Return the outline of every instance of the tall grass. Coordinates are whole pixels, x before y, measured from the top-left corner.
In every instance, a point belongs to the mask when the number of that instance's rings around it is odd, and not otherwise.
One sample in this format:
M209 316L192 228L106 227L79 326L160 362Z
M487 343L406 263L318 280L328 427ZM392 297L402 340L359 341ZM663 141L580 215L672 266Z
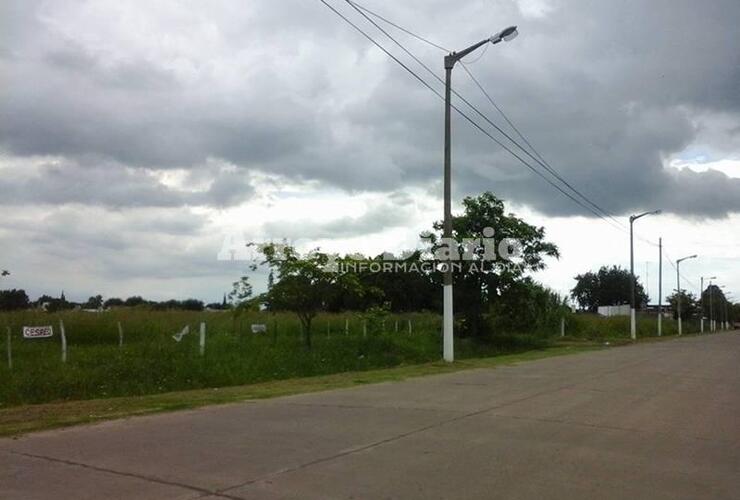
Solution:
M429 314L415 314L385 317L384 321L355 314L337 315L319 315L313 322L313 348L309 351L303 346L298 319L292 314L246 313L238 317L227 313L121 309L102 313L68 312L53 314L31 311L0 314L0 364L0 406L65 400L149 394L168 391L236 385L271 380L395 366L405 363L421 363L438 359L440 350L439 317ZM54 337L47 339L22 339L21 328L25 326L53 325ZM13 370L5 365L5 326L12 330ZM61 363L59 320L64 322L68 346L68 363ZM197 326L202 320L207 326L205 355L199 356ZM188 324L192 332L178 343L171 336ZM268 325L267 334L252 334L250 327L254 322ZM475 349L460 343L461 355L472 355ZM119 347L118 322L124 329L124 345ZM408 321L413 326L409 334Z
M582 338L592 340L599 340L622 339L630 337L630 318L626 316L602 317L595 314L572 314L567 316L565 329L567 337ZM637 321L637 338L657 337L657 316L638 314ZM678 335L677 321L665 317L662 321L662 336ZM700 328L698 320L683 320L682 330L684 334L697 333Z
M429 313L377 316L347 313L318 315L313 322L313 348L307 351L301 338L300 323L294 315L251 312L236 316L228 312L152 311L147 309L123 308L102 313L68 312L50 314L38 311L24 311L0 314L0 407L53 401L139 395L189 389L210 388L349 371L357 371L439 360L441 350L441 317ZM544 347L559 334L559 327L551 332L543 330L517 334L497 333L488 343L456 338L456 357L461 358L492 356ZM596 339L628 337L628 318L600 318L593 315L569 315L565 330L569 337ZM22 339L21 326L53 325L55 333L50 339ZM68 345L68 360L62 364L59 330L59 320L64 322ZM5 334L6 326L12 330L13 369L7 368ZM197 332L200 321L207 324L206 353L200 357ZM655 335L655 320L640 318L638 336ZM171 336L189 324L192 332L178 343ZM252 323L267 324L266 334L251 334ZM663 326L664 335L675 334L675 322L665 320ZM118 322L124 329L124 344L119 348Z

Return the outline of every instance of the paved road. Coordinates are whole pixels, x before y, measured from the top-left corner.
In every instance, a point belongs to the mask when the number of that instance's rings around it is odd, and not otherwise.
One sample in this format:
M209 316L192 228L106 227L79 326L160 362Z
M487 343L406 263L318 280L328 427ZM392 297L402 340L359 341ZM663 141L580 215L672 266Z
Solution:
M548 359L490 370L477 370L383 384L103 423L0 441L0 497L4 499L189 499L193 498L284 499L462 499L621 498L669 499L740 498L740 334L719 334Z

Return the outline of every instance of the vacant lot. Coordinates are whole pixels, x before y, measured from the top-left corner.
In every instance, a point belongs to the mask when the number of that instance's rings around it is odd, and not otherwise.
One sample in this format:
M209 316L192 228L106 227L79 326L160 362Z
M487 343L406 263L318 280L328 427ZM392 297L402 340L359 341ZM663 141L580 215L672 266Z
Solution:
M267 381L423 363L438 360L441 352L440 317L433 314L416 314L376 316L353 313L317 316L313 324L313 349L303 347L299 323L293 314L247 313L237 316L229 312L156 311L123 308L100 313L74 311L53 314L37 311L26 311L0 314L0 333L10 327L13 365L11 370L6 362L7 343L1 342L0 384L0 407L68 400L77 400L153 394L182 390L241 385ZM497 333L491 341L483 343L457 339L457 358L485 357L546 347L559 339L559 326L535 332ZM606 320L589 316L573 315L566 319L568 337L604 340L626 338L627 326L624 317ZM52 325L55 336L47 339L23 339L21 331L23 326ZM61 361L60 321L64 322L68 347L66 364ZM641 338L655 332L655 322L641 321ZM205 350L201 356L199 342L199 325L206 324ZM251 324L266 324L267 333L252 334ZM188 325L191 332L178 342L172 336ZM668 320L664 330L667 335L676 330ZM123 333L122 344L119 334L119 323Z

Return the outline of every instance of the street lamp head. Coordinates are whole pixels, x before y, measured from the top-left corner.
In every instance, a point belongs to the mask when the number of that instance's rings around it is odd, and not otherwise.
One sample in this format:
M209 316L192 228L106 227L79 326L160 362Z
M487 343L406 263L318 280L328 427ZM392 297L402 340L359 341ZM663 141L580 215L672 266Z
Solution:
M659 209L657 210L645 212L635 215L631 215L629 218L630 222L634 222L636 220L645 216L652 215L658 215L662 213L662 210Z
M516 26L510 26L490 38L491 43L497 43L501 41L511 41L518 36L518 31Z
M500 35L503 40L508 42L512 40L518 36L518 31L516 26L511 26L502 31Z

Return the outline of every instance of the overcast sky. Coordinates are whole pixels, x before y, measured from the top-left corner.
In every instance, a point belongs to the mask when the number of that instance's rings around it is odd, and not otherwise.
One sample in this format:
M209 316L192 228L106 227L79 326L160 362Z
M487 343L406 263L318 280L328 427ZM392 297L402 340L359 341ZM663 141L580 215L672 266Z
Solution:
M418 233L442 216L443 105L437 97L317 0L68 1L0 0L0 267L13 273L0 285L26 289L33 298L44 292L81 300L92 294L218 300L247 265L216 260L225 236L240 231L247 240L287 239L333 251L370 253L415 247ZM684 263L685 287L696 293L700 276L714 276L740 299L740 4L735 0L601 0L406 0L363 0L361 4L445 47L459 50L509 25L519 25L520 37L466 58L470 70L539 152L566 180L625 224L629 214L661 207L666 214L638 221L637 270L657 300L657 249L651 243L662 237L671 260L696 252L700 258ZM506 200L510 210L546 228L548 237L560 246L563 257L535 277L562 293L573 287L573 275L610 264L629 266L629 236L572 202L460 117L454 116L453 168L455 207L463 197L489 190ZM327 0L438 88L439 84L342 0ZM506 124L459 65L454 74L455 89L511 134ZM444 52L388 27L392 34L442 77ZM675 270L665 263L666 289L675 288Z

